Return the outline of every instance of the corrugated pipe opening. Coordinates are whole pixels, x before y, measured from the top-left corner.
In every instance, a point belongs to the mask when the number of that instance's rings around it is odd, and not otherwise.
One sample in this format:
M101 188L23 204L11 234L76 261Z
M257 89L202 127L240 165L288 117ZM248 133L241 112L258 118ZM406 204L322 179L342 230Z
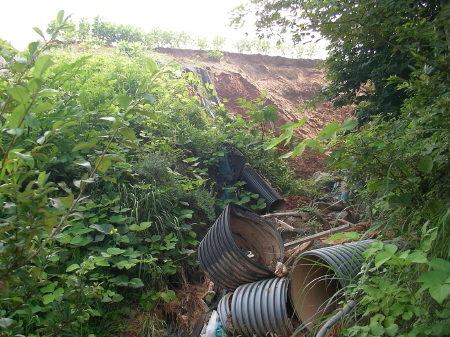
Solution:
M222 297L218 304L217 311L224 331L227 335L232 333L233 330L231 314L231 301L233 294L234 293L228 293Z
M241 206L229 203L201 242L198 251L200 266L209 278L216 284L228 290L232 291L242 284L249 283L273 277L277 262L282 262L284 257L284 247L282 239L279 233L269 222L253 212ZM248 258L251 253L254 258Z
M232 299L231 312L233 327L236 331L238 335L245 337L260 336L267 336L271 333L281 337L287 337L291 336L294 330L291 322L288 308L290 307L287 299L288 285L289 280L286 278L274 278L240 286L235 291Z
M265 200L266 206L266 212L271 213L278 211L282 211L286 209L287 205L286 200L281 197L270 185L263 177L250 166L246 165L242 171L241 181L246 182L245 189L253 193L255 193Z
M290 275L291 284L289 293L291 302L297 315L304 325L310 330L314 328L319 318L332 312L335 308L340 296L340 289L344 288L352 281L356 280L364 260L361 254L373 240L367 240L365 241L328 247L309 251L301 254L295 263L291 270Z

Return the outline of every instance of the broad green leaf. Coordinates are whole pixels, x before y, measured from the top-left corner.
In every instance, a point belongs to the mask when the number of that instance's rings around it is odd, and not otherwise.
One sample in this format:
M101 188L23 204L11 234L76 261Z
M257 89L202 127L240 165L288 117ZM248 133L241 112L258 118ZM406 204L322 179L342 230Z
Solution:
M144 286L144 284L140 278L132 278L129 282L129 287L134 288L139 288Z
M306 117L302 117L297 123L293 125L293 129L295 129L301 127L305 124L306 120L307 120Z
M24 59L19 59L18 61L14 63L13 68L15 71L19 73L23 71L27 66L26 60ZM29 47L34 44L38 44L36 43L31 43L30 42Z
M111 247L106 250L108 254L113 255L118 255L124 253L125 251L126 250L115 247Z
M135 134L133 130L129 128L128 128L123 127L119 129L120 134L127 139L131 141L137 140Z
M153 105L156 100L156 99L155 95L148 93L143 93L142 96L149 104Z
M446 275L450 275L450 262L440 258L434 258L428 262L428 265L434 269L435 271L439 271L448 274Z
M350 118L349 118L342 123L341 128L342 130L347 131L354 129L358 124L357 120Z
M73 264L69 266L66 270L66 272L70 272L80 268L80 265L78 264Z
M376 321L372 321L369 326L371 333L376 336L381 336L384 334L385 330L382 325L378 322Z
M411 253L406 257L406 261L414 263L427 263L428 261L426 255L421 251L415 251Z
M278 137L274 139L271 140L269 144L265 146L265 150L268 150L274 147L283 141L285 141L287 144L291 139L293 134L293 130L292 128L288 128L285 132Z
M111 224L93 224L88 227L95 229L100 232L104 234L111 234L114 228Z
M419 171L425 174L429 174L432 171L433 167L433 161L431 157L429 156L425 156L418 162L417 167Z
M93 144L89 142L81 142L77 144L76 144L74 148L73 147L72 152L78 151L84 149L88 149L93 147L97 144Z
M391 252L387 251L381 251L377 253L375 259L375 267L379 267L390 259L391 259L393 255Z
M90 162L89 162L85 160L78 160L74 162L75 164L86 167L90 169L91 167L91 166Z
M412 194L408 193L404 193L400 195L393 195L389 197L389 203L391 204L405 206L411 206L412 200Z
M83 237L79 235L78 235L74 237L73 237L70 242L70 244L77 245L83 242Z
M126 275L120 275L116 277L111 279L110 281L115 284L119 286L128 286L129 281L128 280L128 276Z
M55 289L55 285L52 283L51 283L46 286L41 288L40 291L42 293L53 292Z
M384 246L384 250L392 254L395 254L397 252L398 248L396 245L392 244L387 244Z
M121 140L117 142L117 143L125 145L125 146L139 150L140 149L138 144L132 142L127 140Z
M34 159L31 155L23 154L19 152L11 152L13 153L19 157L27 165L31 168L35 167L34 166Z
M111 265L107 262L103 256L99 256L95 258L94 258L93 262L97 265L99 266L103 266L107 267Z
M279 127L279 130L285 130L289 128L293 128L296 123L294 122L289 122Z
M115 264L118 268L123 268L123 267L127 269L127 270L135 266L140 261L136 259L131 259L128 261L121 261Z
M282 159L285 159L291 157L293 155L294 151L289 151L291 152L288 152L285 154L279 157Z
M131 102L132 102L133 98L125 95L119 95L117 98L117 100L120 106L124 109L128 107Z
M48 174L44 171L43 171L39 173L37 181L39 187L43 188L48 179L50 175L50 173Z
M42 31L37 27L33 27L33 30L37 33L45 40L45 37Z
M55 300L55 296L52 292L51 294L47 294L43 296L43 304L46 305L50 303Z
M334 121L325 126L323 130L321 130L318 134L318 139L323 140L327 139L333 136L339 129L339 125L336 119Z
M135 108L128 110L128 113L135 113L135 112L147 117L152 118L156 118L156 114L153 112L152 112L145 110Z
M64 293L64 289L61 287L57 289L56 289L54 293L55 297L56 298L63 294Z
M39 91L37 95L37 97L45 97L54 96L58 94L59 92L58 90L47 88L49 89L44 89Z
M158 69L157 66L157 64L152 59L148 59L147 62L147 66L148 70L152 73L156 73Z
M44 111L50 110L53 109L53 105L47 102L43 102L31 108L30 111L32 113L38 113Z
M33 75L38 78L41 78L45 71L55 63L51 60L52 56L50 55L42 55L36 60Z
M135 224L130 225L129 228L130 230L135 231L141 231L146 229L150 227L151 227L152 223L150 222L142 222L139 226Z
M114 294L116 295L113 295L112 299L114 302L118 302L122 300L124 298L123 296L119 294Z
M66 197L60 197L59 199L63 205L67 208L70 208L72 205L74 199L74 195L70 195Z
M27 89L21 86L15 86L6 90L15 100L22 104L26 104L30 99L30 95Z
M397 336L397 331L398 333L399 328L397 324L393 324L391 325L385 329L386 334L389 336Z
M292 157L294 157L301 156L305 150L306 148L306 143L302 142L294 147L294 152L293 150Z
M24 119L25 123L25 127L27 127L31 128L35 130L39 130L40 128L40 124L37 118L33 114L29 113L27 114L26 114ZM44 132L46 133L50 132L48 131ZM39 144L37 141L36 142ZM41 142L40 144L42 144Z
M29 81L28 81L27 85L27 89L32 93L36 92L43 83L43 81L42 79L34 78Z
M97 158L95 162L96 168L97 166L97 170L103 173L104 173L108 170L111 165L112 161L107 158L103 157L104 158Z
M115 184L117 183L117 179L112 177L103 176L99 177L104 180L109 181Z
M429 291L432 298L436 300L439 304L442 304L445 299L450 295L450 284L434 284L430 286Z
M360 237L358 233L356 232L349 232L345 233L336 233L326 240L328 242L340 239L353 240L359 240Z
M62 24L63 22L64 14L64 10L60 10L57 14L57 18L56 19L59 24Z

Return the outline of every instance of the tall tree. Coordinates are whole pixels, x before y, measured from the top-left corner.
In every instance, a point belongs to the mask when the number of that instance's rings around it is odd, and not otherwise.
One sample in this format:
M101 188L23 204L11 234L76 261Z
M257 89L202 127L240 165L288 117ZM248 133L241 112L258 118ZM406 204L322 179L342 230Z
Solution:
M333 101L337 107L348 104L356 104L360 121L366 121L373 115L397 116L403 101L409 96L405 89L397 89L396 85L390 82L391 77L407 80L415 67L422 67L426 64L432 67L443 69L443 57L447 58L450 38L449 31L449 9L448 0L419 1L415 0L379 0L375 1L365 0L304 0L292 1L280 0L252 0L246 5L240 6L235 12L234 23L241 22L249 12L255 13L257 31L261 37L291 35L294 41L301 42L306 38L326 38L329 42L329 55L326 61L327 73L330 84L323 91L323 97Z

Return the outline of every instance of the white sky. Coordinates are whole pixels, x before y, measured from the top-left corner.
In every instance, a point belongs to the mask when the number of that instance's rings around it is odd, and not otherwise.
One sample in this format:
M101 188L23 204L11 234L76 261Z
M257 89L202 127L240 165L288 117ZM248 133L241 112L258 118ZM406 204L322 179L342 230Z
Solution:
M244 37L242 31L237 31L228 26L230 19L230 11L237 6L245 2L245 0L127 0L116 1L108 0L0 0L0 7L1 16L0 23L0 38L9 41L15 47L22 50L31 42L41 38L34 32L33 27L39 27L44 33L49 22L55 18L59 10L65 10L65 15L73 14L72 18L75 22L84 17L91 19L98 15L106 21L118 24L129 24L141 28L145 31L150 31L154 26L165 30L184 31L197 35L211 38L217 35L225 36L229 40L238 40Z

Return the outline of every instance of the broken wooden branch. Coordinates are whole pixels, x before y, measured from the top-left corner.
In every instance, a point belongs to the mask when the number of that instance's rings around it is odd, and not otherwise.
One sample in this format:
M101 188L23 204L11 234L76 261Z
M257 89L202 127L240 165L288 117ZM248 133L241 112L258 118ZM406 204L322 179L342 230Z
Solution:
M307 250L313 245L313 241L307 241L300 245L291 255L286 261L284 264L286 267L290 267L291 265L300 254Z
M281 216L294 216L301 217L305 215L305 213L303 212L293 211L295 212L274 213L266 214L261 216L261 217L266 218L276 217Z
M289 242L284 245L285 249L288 248L294 247L305 242L309 241L313 241L320 238L325 237L325 236L344 231L352 227L351 226L350 224L346 224L335 228L315 234L290 242Z

